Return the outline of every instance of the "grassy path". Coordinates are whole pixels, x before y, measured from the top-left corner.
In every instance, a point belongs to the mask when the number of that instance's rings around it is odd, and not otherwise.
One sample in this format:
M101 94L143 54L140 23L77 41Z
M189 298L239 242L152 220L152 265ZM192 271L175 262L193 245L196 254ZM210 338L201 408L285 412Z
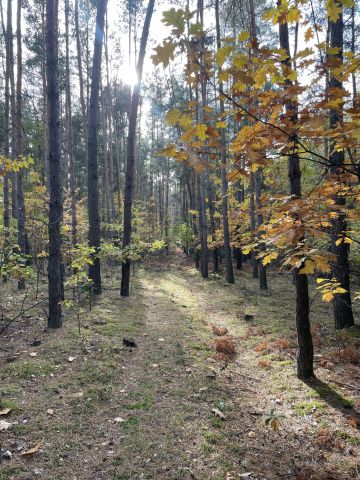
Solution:
M137 272L130 299L120 299L116 290L108 290L84 317L81 337L77 331L76 321L69 318L61 332L42 331L40 320L21 332L20 326L7 334L15 361L8 363L7 353L3 353L0 390L2 406L13 409L6 419L14 425L6 432L0 432L2 447L12 450L13 458L1 466L0 479L133 480L141 479L192 480L249 478L254 480L293 479L314 480L359 478L357 472L359 444L356 428L347 421L354 413L357 400L353 391L343 391L328 385L334 373L324 368L317 369L322 382L307 386L295 378L291 307L293 303L292 288L288 278L277 276L270 279L277 295L261 296L249 275L244 272L233 287L216 278L204 282L182 258L171 257ZM238 356L226 368L212 359L214 340L212 324L227 326L237 346ZM20 453L42 441L40 451L26 458ZM123 336L135 338L138 346L132 350L122 345ZM318 304L316 314L319 321L327 317L327 307ZM213 415L214 407L224 412L225 420ZM272 429L266 422L267 414L272 411ZM245 314L253 315L253 321L245 321ZM112 277L105 280L114 284L119 279ZM35 338L42 344L30 346Z

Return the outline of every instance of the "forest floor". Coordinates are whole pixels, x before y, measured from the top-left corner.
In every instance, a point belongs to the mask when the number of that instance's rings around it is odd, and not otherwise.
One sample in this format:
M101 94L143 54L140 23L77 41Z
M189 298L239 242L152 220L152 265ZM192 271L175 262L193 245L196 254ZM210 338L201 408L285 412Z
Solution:
M295 370L294 293L290 275L269 274L270 294L260 293L248 270L236 273L236 285L229 285L215 275L205 282L182 254L155 258L138 268L133 279L131 297L123 300L118 294L119 267L109 269L103 277L107 289L90 310L81 314L81 335L78 331L77 315L67 313L63 329L55 331L44 330L45 314L31 311L0 336L0 431L0 446L13 454L0 465L0 479L115 480L159 479L170 480L227 480L241 478L256 480L286 479L321 480L360 478L359 393L360 389L359 328L335 335L332 325L331 305L322 303L318 295L311 305L316 356L316 380L306 384L297 379ZM237 356L227 364L214 360L214 335L212 325L225 326L236 345ZM15 311L19 306L18 294L9 290L10 297L2 296L3 308ZM123 337L134 337L138 347L131 349L123 345Z

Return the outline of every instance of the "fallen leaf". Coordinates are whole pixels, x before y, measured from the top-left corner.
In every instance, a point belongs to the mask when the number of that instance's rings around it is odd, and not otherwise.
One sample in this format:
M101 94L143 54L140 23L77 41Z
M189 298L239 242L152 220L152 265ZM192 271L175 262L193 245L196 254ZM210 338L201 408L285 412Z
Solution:
M68 358L68 362L73 362L74 361L76 357L69 356Z
M250 431L249 433L248 431L248 437L252 438L256 437L256 435L254 431Z
M21 453L22 456L30 456L38 452L43 445L43 442L39 442L31 448Z
M215 408L213 408L212 411L216 417L218 417L223 420L225 420L226 417L225 416L219 409Z
M51 416L54 415L54 410L49 408L47 411L47 414Z
M9 408L5 408L1 410L0 411L0 416L7 415L11 412L11 409Z
M279 420L275 417L271 419L269 423L270 427L276 432L279 432L280 430L280 424Z
M12 425L12 424L3 420L0 420L0 431L5 431L9 429Z

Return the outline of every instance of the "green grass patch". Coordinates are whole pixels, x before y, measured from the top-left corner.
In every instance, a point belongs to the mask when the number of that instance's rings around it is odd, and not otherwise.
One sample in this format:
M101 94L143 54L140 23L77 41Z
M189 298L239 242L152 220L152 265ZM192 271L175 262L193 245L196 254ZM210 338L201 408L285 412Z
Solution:
M354 446L359 446L360 444L360 438L358 437L356 437L348 433L343 431L339 431L338 433L337 431L337 435L340 439L344 440Z
M91 384L99 384L99 383L103 385L108 383L112 380L116 368L116 364L112 361L100 362L96 362L93 361L85 363L84 370L77 374L77 376L80 385L85 386Z
M25 470L23 468L19 467L13 467L9 466L1 465L0 470L0 480L6 480L15 479L17 475L21 474Z
M13 401L9 399L3 398L0 401L0 410L7 408L8 408L15 412L16 411L20 410L20 407Z
M35 377L47 376L54 371L55 367L53 364L46 361L42 361L30 361L22 363L16 363L11 365L7 367L7 371L12 375L24 379L29 379Z
M204 434L204 440L209 444L214 445L219 442L220 437L218 433L216 432L209 431Z
M309 415L315 412L323 412L325 408L325 406L323 402L315 401L305 401L303 402L299 402L294 405L293 408L296 414L301 415Z
M121 424L122 428L127 429L131 429L131 428L140 424L140 418L136 416L130 416L126 421Z
M138 401L130 404L125 407L129 410L148 410L153 406L155 402L154 398L151 394L147 394L147 395L142 396L141 400Z

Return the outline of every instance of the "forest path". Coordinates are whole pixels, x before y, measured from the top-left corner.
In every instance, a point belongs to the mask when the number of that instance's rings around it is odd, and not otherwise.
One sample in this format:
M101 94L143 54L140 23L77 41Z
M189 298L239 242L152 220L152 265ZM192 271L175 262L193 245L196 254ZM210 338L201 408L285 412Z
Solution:
M3 397L12 402L14 426L7 432L6 445L15 451L14 458L0 469L0 479L115 480L161 479L168 480L193 480L249 478L253 480L356 478L347 473L353 466L343 467L352 457L340 458L336 449L332 457L325 458L316 441L319 421L339 423L344 419L337 411L342 405L333 401L333 406L327 405L313 388L298 381L294 374L294 353L291 334L285 342L283 337L288 334L290 305L293 301L290 279L276 276L277 288L284 293L280 300L271 295L260 295L249 273L237 275L237 285L228 285L215 275L205 282L182 255L161 258L138 269L135 275L130 298L120 299L118 293L118 268L107 272L103 280L107 287L90 312L83 314L81 337L75 320L68 318L63 329L56 332L42 332L39 324L29 331L21 344L17 344L19 358L5 368L1 386ZM211 325L226 326L237 347L237 358L226 366L213 360L215 337ZM38 442L43 442L40 452L28 458L20 456L15 450L32 446ZM138 348L129 349L122 345L122 337L133 337ZM37 348L29 347L29 340L36 336L42 343ZM273 429L265 423L267 413L272 411ZM337 477L335 464L342 460L341 476ZM213 409L223 411L225 419L215 416ZM253 315L253 320L245 321L245 314ZM28 358L33 350L37 356Z

